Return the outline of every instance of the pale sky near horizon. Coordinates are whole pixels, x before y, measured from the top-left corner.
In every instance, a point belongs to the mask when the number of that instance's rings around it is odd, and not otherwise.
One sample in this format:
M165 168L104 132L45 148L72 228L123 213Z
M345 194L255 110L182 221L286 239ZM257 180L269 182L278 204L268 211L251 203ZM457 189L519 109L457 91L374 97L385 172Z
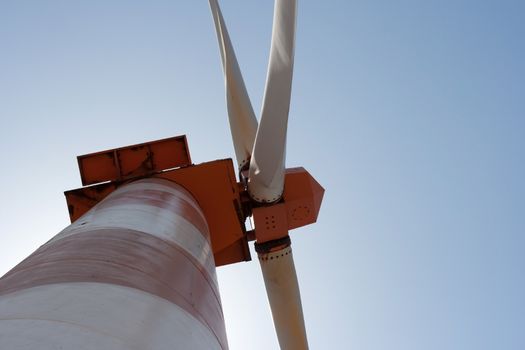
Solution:
M299 1L296 57L288 139L287 166L305 166L327 190L318 224L291 232L311 349L408 350L525 350L525 63L525 1L496 1L438 0ZM234 156L227 121L222 71L213 24L207 1L127 0L49 1L0 0L0 195L0 276L69 224L63 191L81 186L76 160L78 155L186 133L194 163ZM278 349L257 260L218 269L230 349ZM220 2L256 113L260 110L265 78L274 1L224 0Z

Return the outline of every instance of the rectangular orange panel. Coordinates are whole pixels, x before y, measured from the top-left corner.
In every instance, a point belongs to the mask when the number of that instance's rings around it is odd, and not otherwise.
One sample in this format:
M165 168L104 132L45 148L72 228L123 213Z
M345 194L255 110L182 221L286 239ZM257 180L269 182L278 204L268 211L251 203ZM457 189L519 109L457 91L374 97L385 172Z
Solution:
M83 186L109 181L120 181L135 177L150 175L159 172L163 170L187 166L191 164L191 159L187 145L186 136L184 135L151 142L133 145L95 153L84 155L77 157Z

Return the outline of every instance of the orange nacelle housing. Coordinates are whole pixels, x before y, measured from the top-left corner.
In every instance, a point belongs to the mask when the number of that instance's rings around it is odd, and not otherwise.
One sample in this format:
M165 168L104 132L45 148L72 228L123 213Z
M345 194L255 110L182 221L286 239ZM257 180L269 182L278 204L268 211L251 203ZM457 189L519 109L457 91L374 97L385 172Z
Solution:
M319 212L324 193L324 189L303 167L286 169L285 181L285 185L283 197L287 209L288 229L290 230L299 227L311 224L316 222Z
M250 200L244 184L237 181L231 159L218 160L195 165L191 161L185 135L171 138L79 156L78 161L82 182L85 187L65 192L71 221L74 222L117 188L131 181L147 177L157 177L170 180L182 186L190 192L199 204L207 219L216 266L251 260L248 244L248 235L244 224L247 217L253 213L256 228L255 237L259 243L281 238L287 236L289 230L316 222L324 190L310 174L303 168L286 169L285 186L282 200L278 203L268 206L259 206Z

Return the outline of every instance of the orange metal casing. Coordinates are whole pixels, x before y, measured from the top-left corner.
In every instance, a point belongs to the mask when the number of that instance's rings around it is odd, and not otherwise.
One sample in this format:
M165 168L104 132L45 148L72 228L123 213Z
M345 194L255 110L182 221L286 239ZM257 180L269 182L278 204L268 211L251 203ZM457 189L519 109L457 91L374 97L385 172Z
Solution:
M287 236L289 230L314 223L316 222L324 193L324 189L320 185L303 167L286 169L284 193L283 192L282 202L268 206L260 206L252 209L255 225L255 236L258 243L262 243Z
M282 238L288 234L287 208L285 203L279 203L269 206L261 206L252 209L255 226L255 236L258 244Z

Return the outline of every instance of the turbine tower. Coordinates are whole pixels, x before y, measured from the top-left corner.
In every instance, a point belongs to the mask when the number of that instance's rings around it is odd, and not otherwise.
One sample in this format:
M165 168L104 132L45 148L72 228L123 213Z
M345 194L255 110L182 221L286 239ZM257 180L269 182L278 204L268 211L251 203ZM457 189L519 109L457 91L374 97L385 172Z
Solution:
M238 166L236 172L231 158L196 164L192 162L186 137L181 136L79 156L78 161L83 187L65 192L71 224L39 248L0 279L0 339L4 349L228 349L227 340L216 274L216 266L251 260L248 242L254 240L281 349L308 349L298 284L288 230L316 222L324 190L304 168L285 168L286 131L291 93L295 32L296 0L276 0L269 67L260 123L255 117L217 0L209 0L217 34L224 71L229 119ZM251 216L255 229L247 232L245 222Z

